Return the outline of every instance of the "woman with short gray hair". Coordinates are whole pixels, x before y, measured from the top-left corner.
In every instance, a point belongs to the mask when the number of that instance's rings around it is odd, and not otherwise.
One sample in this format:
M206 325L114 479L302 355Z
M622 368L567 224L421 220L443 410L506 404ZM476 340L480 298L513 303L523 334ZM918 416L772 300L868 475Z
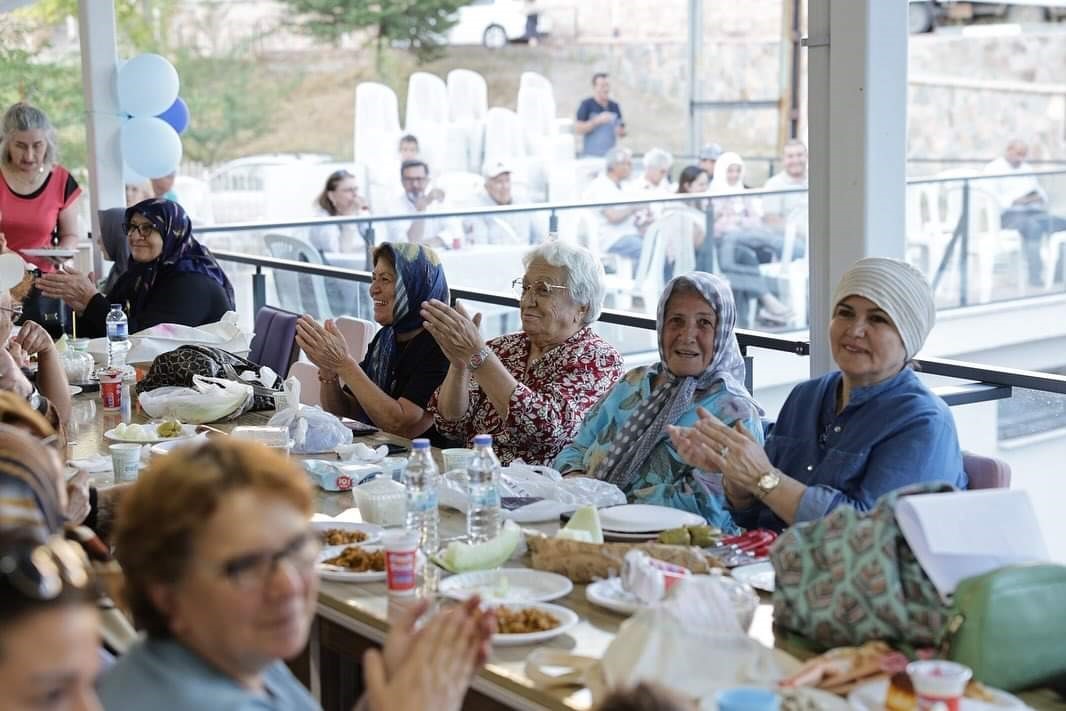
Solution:
M454 307L434 299L423 304L422 313L426 328L434 337L451 364L444 381L429 403L438 431L446 437L467 443L477 434L492 434L495 451L504 465L519 458L529 464L550 464L561 449L572 441L585 414L622 375L622 358L615 348L593 332L590 326L599 316L605 292L604 268L590 251L582 247L554 241L541 244L524 256L525 275L513 283L520 298L522 330L484 342L479 333L480 313L471 318L461 304Z
M54 128L43 111L26 103L19 102L10 107L0 122L0 231L6 241L6 249L17 251L51 247L52 233L58 229L60 249L75 249L78 242L77 200L81 193L78 183L64 167L56 163L57 151ZM46 258L23 257L37 265L42 272L52 272L56 266Z

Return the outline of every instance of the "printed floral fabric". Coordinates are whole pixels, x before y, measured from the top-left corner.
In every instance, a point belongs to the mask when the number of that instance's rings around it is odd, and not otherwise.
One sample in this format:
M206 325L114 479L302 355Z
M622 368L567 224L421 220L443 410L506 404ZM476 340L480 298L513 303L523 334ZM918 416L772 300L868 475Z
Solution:
M428 408L434 414L438 432L451 439L469 443L476 434L491 433L495 452L503 465L520 458L528 464L551 464L561 449L572 441L586 412L617 382L623 373L621 356L612 345L585 326L559 346L547 352L535 363L529 365L530 340L524 332L512 333L490 340L487 344L518 383L510 399L508 418L503 421L475 378L471 376L468 411L458 420L443 419L437 410L438 391L433 397Z
M720 474L697 471L683 461L664 432L643 464L636 479L623 490L630 502L667 506L700 514L711 524L727 532L738 530L725 503ZM644 401L651 396L653 380L658 371L655 367L640 367L629 371L588 414L576 438L556 458L553 466L561 472L582 471L593 476L604 459L619 430ZM674 425L691 426L697 422L696 408L701 406L730 425L739 419L761 444L764 438L759 416L749 409L739 414L734 405L736 398L719 383L689 405Z

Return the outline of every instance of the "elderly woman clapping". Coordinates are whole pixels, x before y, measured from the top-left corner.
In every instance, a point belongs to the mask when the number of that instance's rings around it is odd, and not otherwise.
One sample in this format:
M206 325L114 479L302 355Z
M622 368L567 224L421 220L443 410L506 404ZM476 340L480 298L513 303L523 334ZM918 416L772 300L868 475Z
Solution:
M744 386L745 368L734 333L736 314L730 284L716 275L694 272L670 280L660 299L657 319L660 363L638 368L629 371L588 414L575 440L558 455L554 465L561 473L596 477L618 485L631 501L669 506L698 513L723 530L735 529L721 492L720 476L695 470L683 461L666 435L668 425L692 426L697 420L697 408L703 408L727 424L743 426L758 441L762 441L761 410Z
M843 504L867 511L881 495L916 482L943 481L964 489L967 482L953 418L946 404L920 381L908 364L924 342L935 320L934 295L921 273L902 261L876 257L859 260L843 277L834 294L829 339L832 355L840 370L800 384L790 393L764 449L746 433L735 431L709 413L694 427L674 427L671 436L682 457L693 466L723 472L726 496L738 525L776 529L821 517Z
M480 315L470 318L464 309L433 300L423 305L422 315L429 330L450 362L448 373L430 405L439 433L468 443L476 433L493 434L495 451L504 464L519 458L530 464L548 464L573 438L585 414L622 375L622 358L615 348L593 332L590 326L598 317L605 291L603 267L589 250L561 242L548 242L533 249L524 257L525 275L514 283L521 296L522 331L483 342L478 331Z

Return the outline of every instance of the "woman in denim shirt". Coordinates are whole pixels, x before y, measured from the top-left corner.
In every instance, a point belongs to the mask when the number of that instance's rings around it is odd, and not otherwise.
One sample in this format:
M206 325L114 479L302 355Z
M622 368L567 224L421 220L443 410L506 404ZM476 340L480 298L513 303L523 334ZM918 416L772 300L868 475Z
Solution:
M943 481L964 489L967 483L953 418L946 404L923 385L908 365L925 340L935 320L934 297L922 274L905 262L883 258L866 258L856 263L843 277L835 292L829 332L831 351L839 370L801 384L791 392L763 449L751 438L728 427L709 414L701 414L701 421L693 428L672 428L671 433L680 455L696 468L723 471L727 499L738 525L779 530L794 523L818 519L843 504L867 511L881 495L907 485L929 481Z

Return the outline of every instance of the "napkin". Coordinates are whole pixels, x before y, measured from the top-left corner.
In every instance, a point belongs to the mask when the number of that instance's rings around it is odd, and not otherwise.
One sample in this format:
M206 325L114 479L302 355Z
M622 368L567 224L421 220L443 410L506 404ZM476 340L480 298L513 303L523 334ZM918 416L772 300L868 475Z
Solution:
M388 453L387 445L383 445L373 448L361 442L352 444L338 444L334 450L342 460L369 463L373 464L378 463L384 460Z
M91 457L79 459L72 459L68 461L68 464L89 473L99 473L112 471L113 467L111 457L107 455L100 455Z
M989 489L970 491L914 495L901 498L896 506L896 518L903 535L924 570L943 598L951 595L961 580L988 572L1007 565L1049 560L1049 554L1028 496L1023 490Z

